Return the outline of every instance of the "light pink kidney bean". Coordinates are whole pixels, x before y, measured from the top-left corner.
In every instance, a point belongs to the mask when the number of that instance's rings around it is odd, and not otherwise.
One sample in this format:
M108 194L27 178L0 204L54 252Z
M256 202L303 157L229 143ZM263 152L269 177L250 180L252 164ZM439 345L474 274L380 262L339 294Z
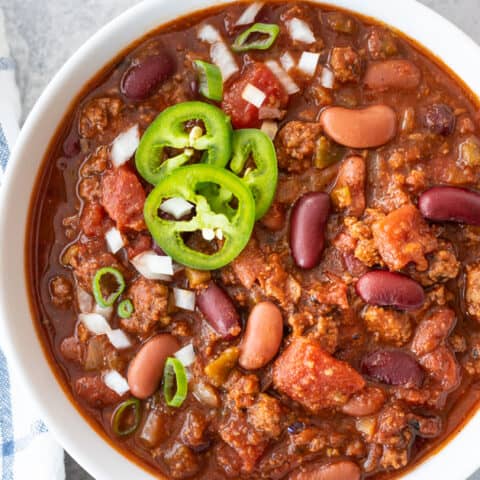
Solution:
M366 388L353 396L342 408L342 410L345 414L358 417L363 416L371 415L379 411L385 403L385 395L382 389L374 387L366 387Z
M369 272L362 276L357 283L356 288L357 293L367 304L381 306L392 306L400 309L409 310L419 308L424 303L425 295L424 291L420 284L405 275L386 271L379 270Z
M304 195L295 204L291 215L290 228L290 246L293 258L297 266L303 269L312 269L320 263L325 243L325 229L328 219L330 211L330 198L328 194L321 192L316 192Z
M130 364L127 375L128 383L132 394L136 397L141 399L145 399L151 396L157 389L162 379L165 361L168 357L173 355L180 347L178 340L170 334L160 334L147 341L140 349Z
M419 199L419 208L423 216L429 220L438 221L449 221L471 225L480 226L480 194L476 192L462 188L446 186L438 186L428 190L421 195Z
M369 64L364 79L364 84L371 89L383 91L390 89L404 89L409 90L417 88L420 84L421 76L420 70L411 62L407 60L388 60Z
M145 100L152 95L159 86L174 74L175 70L175 63L171 55L165 52L164 53L148 57L128 69L123 76L121 83L121 90L124 95L130 99L137 101Z
M387 143L395 137L397 128L397 119L395 111L390 107L386 105L375 105L358 109L351 109L337 106L326 108L322 113L320 117L320 122L326 134L336 142L347 147L360 149L378 147Z
M341 461L327 465L320 463L314 463L300 468L289 477L289 480L360 480L361 476L361 471L357 464L350 461Z
M279 350L283 335L283 322L282 315L278 307L274 304L270 302L261 302L254 307L250 313L240 350L239 364L245 369L250 370L255 370L263 367L275 357Z
M240 333L240 318L231 299L225 291L213 282L209 282L207 289L198 290L196 302L198 307L208 322L219 335L226 339L232 338L236 336Z

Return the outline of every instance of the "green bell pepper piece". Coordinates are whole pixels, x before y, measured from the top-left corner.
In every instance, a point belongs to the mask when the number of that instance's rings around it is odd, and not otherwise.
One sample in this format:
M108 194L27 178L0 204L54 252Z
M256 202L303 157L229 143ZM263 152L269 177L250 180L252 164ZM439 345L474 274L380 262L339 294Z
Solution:
M150 183L155 185L174 170L187 163L191 158L195 150L204 151L201 162L219 167L225 167L231 157L232 129L230 119L223 111L213 105L197 101L182 103L169 107L159 114L143 135L136 153L136 167L141 176ZM200 128L194 127L191 132L185 130L185 123L197 120L202 121L206 132L204 133ZM166 147L185 151L172 158L163 158Z
M249 189L238 177L224 169L205 164L195 164L176 169L169 176L162 178L147 198L144 209L144 215L147 226L158 246L176 261L188 267L200 270L215 270L226 265L239 255L249 241L255 221L255 201ZM218 251L210 255L193 249L187 246L182 237L182 233L200 231L204 229L221 230L224 240ZM180 197L195 205L195 214L192 219L185 221L174 221L162 218L158 214L159 208L164 201L173 197ZM202 193L204 186L215 185L231 193L236 199L236 206L231 217L219 212L209 202Z

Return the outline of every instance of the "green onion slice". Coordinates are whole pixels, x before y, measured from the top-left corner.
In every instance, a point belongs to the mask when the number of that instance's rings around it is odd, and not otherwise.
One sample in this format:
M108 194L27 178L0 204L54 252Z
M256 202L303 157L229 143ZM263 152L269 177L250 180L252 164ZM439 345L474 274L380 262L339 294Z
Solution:
M126 299L121 302L118 306L117 312L120 318L127 319L131 317L134 311L134 307L132 302L130 299Z
M104 308L112 306L125 289L125 281L123 275L118 269L111 267L104 267L97 271L94 277L92 286L95 299L98 305ZM104 295L103 290L112 290L112 286L114 288L112 293L107 296ZM114 282L111 282L111 278L108 277L113 277Z
M188 390L188 382L184 365L177 359L170 356L165 363L164 374L164 385L163 387L165 400L168 406L175 407L180 407L183 403L187 396Z
M199 60L194 61L199 77L199 92L205 97L211 100L220 102L223 98L223 80L221 71L218 66Z
M115 410L112 417L112 429L117 436L127 436L135 432L139 427L141 420L141 404L139 399L135 398L131 398L120 404ZM125 416L129 411L133 411L133 422L126 426L122 425L125 420Z
M236 52L245 52L251 50L267 50L273 45L280 31L279 25L271 24L257 23L238 36L232 46L232 50ZM247 41L252 34L260 34L260 36L250 42Z

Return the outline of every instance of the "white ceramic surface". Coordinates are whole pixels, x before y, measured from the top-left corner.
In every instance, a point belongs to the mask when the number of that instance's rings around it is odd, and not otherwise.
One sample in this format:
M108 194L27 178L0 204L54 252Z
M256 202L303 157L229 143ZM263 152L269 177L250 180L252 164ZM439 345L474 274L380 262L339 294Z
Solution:
M177 2L166 0L146 0L102 29L71 58L53 80L39 100L27 120L9 164L0 195L0 335L10 360L25 385L27 392L36 402L44 419L70 454L98 480L127 479L145 480L154 478L112 448L92 429L66 397L47 364L32 323L28 302L24 271L24 242L31 191L42 159L49 143L70 102L90 78L121 50L150 30L167 21L195 10L217 4L216 0L184 0ZM480 95L480 80L476 59L480 57L480 48L470 39L446 20L414 0L405 0L393 2L382 0L328 0L330 4L341 6L379 19L399 29L425 46L452 68L476 93ZM454 480L463 480L480 465L476 442L480 428L479 413L447 447L405 477L409 480L429 480L434 478Z

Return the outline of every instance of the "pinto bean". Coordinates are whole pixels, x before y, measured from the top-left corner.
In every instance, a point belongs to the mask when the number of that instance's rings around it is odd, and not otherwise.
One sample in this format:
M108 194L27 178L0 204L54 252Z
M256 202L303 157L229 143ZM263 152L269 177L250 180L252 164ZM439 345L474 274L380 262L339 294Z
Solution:
M173 75L175 71L175 63L172 57L165 52L163 54L151 56L138 63L133 64L125 73L121 81L121 91L126 97L132 100L139 101L144 100L151 96L159 86Z
M219 335L226 339L232 338L236 336L240 333L240 318L232 301L225 291L213 282L210 282L207 288L200 290L197 294L197 306L205 317L207 321Z
M390 107L386 105L375 105L359 109L351 109L337 106L326 108L322 113L320 117L320 122L326 134L336 142L347 147L360 149L378 147L387 143L395 137L397 126L397 119L395 111Z
M420 211L425 218L435 221L449 221L471 225L480 226L480 194L476 192L462 188L456 187L441 186L431 188L422 194L419 199L419 207Z
M369 272L362 276L357 283L356 288L357 293L367 304L381 306L392 306L397 308L406 310L415 309L421 307L424 302L425 296L424 291L420 284L408 277L402 274L391 272L378 270Z
M283 321L281 312L276 305L271 302L261 302L254 307L251 312L248 319L245 334L240 349L239 365L248 370L255 370L263 367L275 357L279 350L283 335Z
M328 194L320 192L305 194L294 205L291 217L290 230L290 246L294 260L297 266L303 269L312 269L320 263L325 243L325 229L328 219L330 211L330 198Z
M361 470L354 462L344 460L346 461L341 461L327 465L319 463L313 463L305 467L301 467L289 477L289 480L360 480L361 476Z
M416 88L420 85L421 75L420 70L411 62L407 60L400 60L389 60L378 62L370 63L367 69L364 79L364 83L367 88L383 91L390 89L400 89L411 90Z
M345 414L357 417L371 415L379 411L385 403L385 394L381 389L373 387L368 387L353 396L342 408L342 410Z
M408 387L421 387L424 377L424 372L413 356L399 350L378 350L364 357L362 364L362 372L372 378L379 382L390 385L400 385Z
M145 399L151 396L157 389L160 383L163 373L164 365L167 358L179 350L180 346L176 338L169 334L160 334L147 341L140 349L130 364L127 376L128 383L132 394L136 397L141 399Z

